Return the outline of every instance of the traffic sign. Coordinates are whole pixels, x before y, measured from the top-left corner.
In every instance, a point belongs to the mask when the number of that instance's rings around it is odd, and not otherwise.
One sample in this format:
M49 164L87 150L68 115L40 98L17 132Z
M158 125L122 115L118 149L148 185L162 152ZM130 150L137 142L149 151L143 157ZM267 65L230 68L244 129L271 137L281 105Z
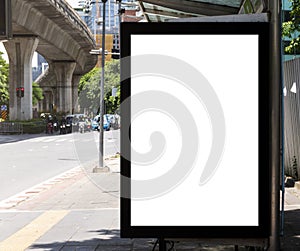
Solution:
M6 111L7 109L7 105L1 105L1 111Z

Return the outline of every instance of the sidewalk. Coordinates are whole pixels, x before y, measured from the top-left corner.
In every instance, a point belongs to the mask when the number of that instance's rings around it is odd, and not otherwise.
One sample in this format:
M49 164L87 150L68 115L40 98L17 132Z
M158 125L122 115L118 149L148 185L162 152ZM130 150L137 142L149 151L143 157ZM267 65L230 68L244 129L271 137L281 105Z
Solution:
M73 184L68 185L68 182L64 182L64 197L58 194L40 204L35 210L44 210L53 204L52 210L71 210L67 216L53 228L34 243L27 250L35 250L68 251L75 250L98 251L127 251L131 250L140 251L153 250L156 240L152 239L120 239L119 217L120 213L119 208L119 158L112 157L105 160L106 165L110 167L110 172L93 174L92 169L95 164L90 163L89 166L84 168L86 175ZM300 222L300 193L294 189L287 189L286 200L287 209L286 218L285 235L282 239L282 250L289 251L300 250ZM210 243L192 241L190 242L174 242L175 251L217 251L252 250L245 246L221 245ZM58 191L60 191L61 187L57 187ZM47 194L43 196L48 198ZM158 244L155 249L158 250ZM168 249L172 246L168 245ZM28 207L28 204L23 206Z
M120 178L119 171L119 158L113 156L105 159L106 165L110 167L110 172L102 173L92 173L92 169L96 165L97 161L90 163L82 169L82 173L77 173L73 176L68 177L61 182L54 185L47 191L42 192L33 199L20 204L14 208L16 212L20 212L29 216L28 225L32 224L33 220L45 214L50 211L58 214L66 212L66 215L60 221L53 223L49 218L46 224L53 224L53 227L43 234L26 249L28 251L59 251L73 251L77 250L92 251L152 251L156 241L155 239L121 239L120 234L119 217L120 213L119 206L119 182ZM234 245L216 245L209 243L203 243L202 242L174 242L175 251L230 251L235 249ZM240 251L249 250L244 247L238 247ZM2 233L2 235L6 234L10 237L11 233ZM155 251L160 250L157 245ZM13 210L10 214L15 214ZM9 220L6 224L10 224ZM168 245L168 249L172 246Z
M110 171L106 173L93 173L92 170L97 161L89 163L87 166L83 167L81 172L69 177L54 185L48 190L39 194L35 199L22 203L16 207L14 211L5 213L10 217L19 217L16 212L22 212L26 217L28 222L50 210L54 212L66 211L66 216L38 239L26 250L45 251L43 250L56 251L72 251L76 250L95 251L112 251L116 250L121 251L133 250L140 251L152 250L156 240L152 239L120 239L119 214L119 200L120 192L119 188L120 174L119 158L112 156L105 159L106 165L110 167ZM293 188L286 188L285 199L285 220L284 235L281 239L281 250L286 251L300 251L300 190ZM243 246L239 246L237 250L234 245L217 245L200 242L175 242L175 251L210 251L251 250ZM0 143L15 142L23 139L27 139L32 135L0 135ZM11 233L3 231L5 224L11 224L9 220L6 222L2 217L0 220L1 235L9 237ZM16 229L21 227L24 222L20 221ZM159 250L157 245L155 250ZM35 200L40 201L37 204Z

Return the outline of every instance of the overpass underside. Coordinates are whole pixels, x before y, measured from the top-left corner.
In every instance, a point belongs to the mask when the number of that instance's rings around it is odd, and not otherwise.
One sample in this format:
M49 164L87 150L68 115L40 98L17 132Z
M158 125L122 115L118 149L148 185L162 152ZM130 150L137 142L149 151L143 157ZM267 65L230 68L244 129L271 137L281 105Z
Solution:
M75 112L78 106L78 86L80 77L92 69L96 65L97 56L89 54L90 50L95 48L94 38L85 24L73 9L63 0L11 0L12 7L13 39L4 43L10 60L10 78L9 82L10 100L10 119L28 120L32 118L32 87L31 64L33 54L35 50L46 59L49 65L49 71L37 81L44 90L44 100L41 110L54 110L61 113L70 113ZM197 21L197 18L264 12L267 1L263 0L204 0L144 0L138 2L145 19L149 22L164 22L176 19ZM17 87L24 87L24 97L16 97L16 91Z
M13 38L5 42L4 45L8 54L10 71L9 83L10 101L9 106L11 120L28 120L32 118L32 76L31 69L33 53L36 51L44 57L48 62L50 71L38 81L43 90L46 104L46 109L50 107L50 103L55 108L57 112L66 113L71 113L75 111L77 107L78 86L80 77L92 69L97 64L97 56L89 54L90 50L95 48L95 42L93 37L86 25L72 8L67 4L65 0L11 0L12 8L12 28ZM16 97L16 90L19 86L24 88L24 97Z

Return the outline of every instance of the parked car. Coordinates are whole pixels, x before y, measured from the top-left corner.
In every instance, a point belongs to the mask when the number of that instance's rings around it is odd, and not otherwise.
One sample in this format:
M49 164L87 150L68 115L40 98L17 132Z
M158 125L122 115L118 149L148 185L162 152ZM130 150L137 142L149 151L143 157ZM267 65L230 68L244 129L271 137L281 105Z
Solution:
M72 131L77 132L79 128L79 124L80 118L86 116L83 114L70 114L66 116L67 123L68 122L71 126L71 133Z
M99 115L95 116L92 120L91 125L92 130L98 130L99 122Z
M99 131L100 115L98 115L93 118L95 119L93 119L91 124L92 130L97 130ZM110 122L107 117L107 115L104 115L103 118L103 129L107 131L110 130L111 126Z
M107 115L104 115L103 118L103 129L107 131L109 131L111 126L110 122Z
M72 123L73 117L71 116L66 116L66 133L72 133L73 128L73 124Z

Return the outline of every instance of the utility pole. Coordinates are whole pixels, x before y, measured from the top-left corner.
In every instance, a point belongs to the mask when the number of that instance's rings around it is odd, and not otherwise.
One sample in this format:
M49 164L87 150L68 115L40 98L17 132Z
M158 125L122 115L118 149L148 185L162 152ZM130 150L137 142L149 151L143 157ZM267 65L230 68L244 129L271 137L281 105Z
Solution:
M104 139L103 141L104 135L103 125L104 109L104 104L105 106L104 97L104 89L105 69L105 29L106 3L107 0L102 0L103 5L102 28L102 46L101 59L101 63L102 71L101 69L100 96L100 121L99 128L100 126L99 133L99 162L98 167L93 168L93 172L105 172L110 171L108 167L104 166L104 160L103 162L104 154L103 148Z
M280 229L280 217L279 213L280 197L279 185L280 171L280 104L281 82L281 17L281 1L275 0L270 0L268 8L270 15L271 13L270 24L270 42L271 40L270 49L270 82L272 86L271 105L272 108L270 121L271 155L271 193L271 225L270 246L270 250L275 251L280 251L280 245L279 235Z

